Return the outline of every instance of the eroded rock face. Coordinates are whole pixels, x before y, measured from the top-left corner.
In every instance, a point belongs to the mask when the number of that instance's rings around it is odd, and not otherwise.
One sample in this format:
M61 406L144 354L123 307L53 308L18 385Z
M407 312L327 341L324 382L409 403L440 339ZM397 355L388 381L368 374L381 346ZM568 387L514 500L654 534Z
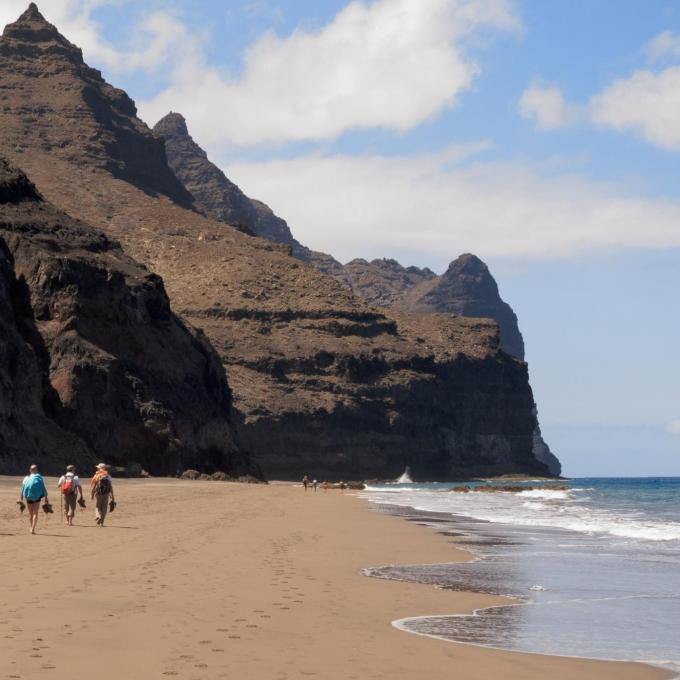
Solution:
M91 453L82 440L59 427L46 413L45 408L50 406L49 389L41 363L44 355L40 346L31 345L33 333L27 322L21 287L15 276L12 256L4 240L0 237L0 474L15 474L26 471L31 463L40 462L44 472L54 472L66 461L85 467L93 462ZM0 196L0 209L4 201L5 196ZM0 178L4 168L0 161ZM5 188L0 179L0 192Z
M517 318L510 306L501 299L497 285L487 266L476 255L464 254L451 263L444 274L437 276L430 270L413 267L404 267L394 260L355 260L347 264L345 270L354 289L366 299L375 304L411 311L446 313L471 317L492 318L499 324L502 350L520 359L524 359L524 342L518 326Z
M10 98L14 115L3 117L2 137L13 140L14 151L19 153L37 142L42 150L52 157L74 162L85 157L89 166L102 169L136 186L149 194L167 196L180 205L191 207L193 198L167 166L164 145L136 115L136 106L124 91L113 87L104 81L99 71L86 65L81 50L71 43L43 18L35 4L31 3L26 12L16 22L6 26L0 41L0 70L3 94ZM23 92L23 84L32 81L36 85Z
M76 91L83 87L82 74L62 52L43 51L39 59L22 47L13 28L11 41L1 38L0 87L7 96L0 111L0 125L9 131L0 144L25 168L44 196L79 219L95 224L122 244L127 253L163 277L174 309L193 325L201 327L221 357L232 388L239 440L246 450L255 452L267 476L298 480L303 472L327 479L398 476L408 464L417 479L433 479L518 472L543 475L548 471L532 454L535 419L526 365L499 351L497 325L491 321L425 313L412 314L375 309L334 278L290 256L291 246L253 237L219 221L186 209L169 195L142 189L143 179L134 174L141 165L130 164L128 177L93 159L86 142L74 136L68 154L53 153L52 126L17 125L29 109L47 105L44 100L52 91L55 72L61 86ZM146 272L127 281L138 298L145 289L152 301L160 300L159 282ZM88 129L107 131L97 107L82 106L78 114ZM119 125L144 137L147 130L129 109ZM160 370L157 362L169 352L154 335L148 366ZM126 294L123 286L108 303L127 324L127 312L119 307ZM51 116L62 119L72 112L50 103ZM37 286L40 280L24 257L21 266ZM43 306L60 297L42 291ZM98 376L99 354L95 352L93 374ZM147 368L147 357L138 357L140 370ZM17 72L14 61L30 60ZM183 467L201 468L189 459ZM56 139L64 123L55 123ZM45 325L45 334L61 325ZM97 92L90 101L106 100ZM67 317L58 317L68 331ZM168 323L162 311L159 323Z
M240 474L251 470L248 459L236 447L230 420L230 394L220 361L204 337L173 315L161 279L123 254L119 245L91 228L68 217L43 200L23 174L0 159L0 237L2 243L3 319L11 345L4 352L15 359L4 364L13 371L3 381L8 398L14 402L13 412L44 413L52 423L51 432L4 466L13 467L40 453L49 460L59 457L62 464L74 458L101 458L120 466L135 461L154 474L173 473L190 465L206 469L224 469ZM79 440L74 452L64 456L64 446L55 430L69 433L70 441ZM8 437L20 447L21 436ZM5 427L13 419L4 417Z

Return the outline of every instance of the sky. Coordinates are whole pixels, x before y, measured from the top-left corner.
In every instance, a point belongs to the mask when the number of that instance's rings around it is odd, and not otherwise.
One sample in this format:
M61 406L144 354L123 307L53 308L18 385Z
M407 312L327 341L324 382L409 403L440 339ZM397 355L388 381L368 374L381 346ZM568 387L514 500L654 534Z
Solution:
M151 126L171 109L185 115L192 136L241 188L286 219L300 242L341 259L388 257L441 272L459 253L474 252L489 264L504 297L518 314L544 436L570 475L680 475L680 2L665 0L317 0L41 0L39 9L84 51L85 59L136 100L141 117ZM27 0L0 0L0 25L13 20L26 8Z

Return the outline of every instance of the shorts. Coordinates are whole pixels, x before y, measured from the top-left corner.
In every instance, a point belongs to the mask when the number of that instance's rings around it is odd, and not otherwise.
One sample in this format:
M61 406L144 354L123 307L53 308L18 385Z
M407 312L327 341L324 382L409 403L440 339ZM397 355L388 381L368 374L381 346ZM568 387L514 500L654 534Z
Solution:
M73 517L75 513L76 509L77 494L73 493L71 494L64 494L63 497L64 509L66 512L67 516Z
M45 496L41 496L39 499L35 500L30 500L26 499L27 504L31 505L36 503L40 503L40 502L44 497Z

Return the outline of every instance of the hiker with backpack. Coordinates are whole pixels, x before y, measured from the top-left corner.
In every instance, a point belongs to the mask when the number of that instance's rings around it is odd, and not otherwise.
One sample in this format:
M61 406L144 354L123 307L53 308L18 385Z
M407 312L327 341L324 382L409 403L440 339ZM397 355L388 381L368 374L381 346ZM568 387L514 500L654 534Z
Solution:
M73 521L76 509L76 503L79 502L81 507L85 507L82 488L79 478L76 474L75 466L68 464L65 474L61 476L58 482L58 487L61 491L63 508L65 512L67 526L73 526Z
M34 464L30 466L29 473L24 479L22 483L21 494L18 504L22 512L25 508L24 499L28 507L29 517L30 533L35 535L40 506L40 502L44 497L44 512L49 513L53 511L48 501L48 493L43 479L38 470L38 466Z
M107 512L114 510L116 505L114 497L112 481L107 467L104 463L99 463L94 476L91 481L91 498L95 500L96 510L96 523L103 527Z

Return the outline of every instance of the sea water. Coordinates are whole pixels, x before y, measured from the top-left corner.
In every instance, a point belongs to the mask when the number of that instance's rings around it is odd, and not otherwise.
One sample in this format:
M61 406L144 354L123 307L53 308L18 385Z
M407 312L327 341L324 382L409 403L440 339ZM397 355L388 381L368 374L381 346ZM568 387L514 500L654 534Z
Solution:
M416 617L395 622L398 627L411 632L509 650L609 659L645 661L680 671L680 478L610 479L572 479L568 491L544 489L542 482L524 483L534 488L515 492L450 492L456 484L391 484L369 487L364 493L373 504L417 522L437 527L442 533L449 534L474 555L475 560L461 564L383 566L365 570L371 576L429 583L442 588L484 592L515 597L513 605L480 610L471 616L428 616L426 610Z

